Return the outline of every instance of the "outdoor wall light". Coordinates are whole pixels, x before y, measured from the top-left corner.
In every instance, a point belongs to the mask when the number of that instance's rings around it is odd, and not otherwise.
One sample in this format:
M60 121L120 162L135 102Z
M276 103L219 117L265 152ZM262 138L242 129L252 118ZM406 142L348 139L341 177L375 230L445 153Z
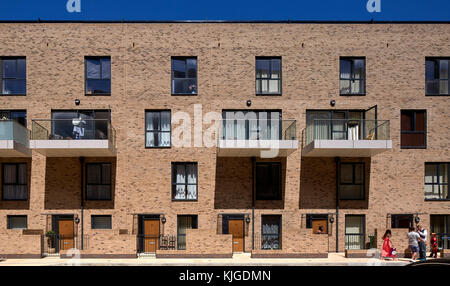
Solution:
M251 220L250 217L247 217L246 220L247 223L250 223Z
M75 99L75 103L77 106L80 105L80 100L79 99Z
M162 223L166 223L166 218L164 216L161 220Z
M415 218L415 222L417 225L420 221L420 219L417 215Z
M251 100L247 100L246 104L248 108L249 107L251 106Z
M331 106L334 107L336 103L335 100L331 100L330 103Z
M334 223L334 218L332 217L329 219L330 223Z
M79 220L78 214L75 219L75 223L77 224L80 223L80 218Z

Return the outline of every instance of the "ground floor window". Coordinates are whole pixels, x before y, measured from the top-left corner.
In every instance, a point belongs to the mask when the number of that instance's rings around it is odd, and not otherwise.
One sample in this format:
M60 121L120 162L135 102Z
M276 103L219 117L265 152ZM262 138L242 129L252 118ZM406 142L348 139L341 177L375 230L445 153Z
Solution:
M412 226L413 226L413 215L411 214L395 214L391 215L391 228L408 228Z
M365 243L365 215L345 215L345 249L364 249Z
M312 229L313 234L327 234L328 232L328 214L307 214L306 217L306 228Z
M7 228L10 229L27 229L27 216L25 215L8 215L7 218Z
M111 229L112 227L112 216L110 215L92 215L91 218L91 228L94 229Z
M281 249L281 215L262 215L262 225L261 248L263 249Z
M177 229L177 248L180 249L186 249L186 230L189 229L197 229L198 227L198 216L196 215L178 215L177 220L178 224Z
M446 249L450 249L450 215L430 215L430 230L429 234L432 233L436 233L437 238L438 242L438 247L441 248Z

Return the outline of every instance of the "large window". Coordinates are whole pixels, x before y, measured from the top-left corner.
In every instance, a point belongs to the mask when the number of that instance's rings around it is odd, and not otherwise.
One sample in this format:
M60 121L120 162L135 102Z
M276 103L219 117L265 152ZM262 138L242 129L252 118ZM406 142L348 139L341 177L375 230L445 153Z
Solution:
M281 57L256 57L256 95L268 95L273 94L277 95L281 94Z
M198 184L197 177L198 177L197 170L197 163L187 163L184 162L180 163L172 163L172 200L197 200L198 196L197 192L198 188Z
M2 163L2 196L3 200L27 200L27 163Z
M0 73L1 75L1 95L26 95L26 61L25 57L5 57L0 59L1 69Z
M186 249L186 230L189 229L197 229L198 227L198 216L196 215L178 215L177 218L177 248L180 249Z
M413 226L413 215L411 214L392 214L391 217L391 228L408 228L412 226Z
M112 227L112 216L110 215L92 215L91 218L91 228L94 229L111 229Z
M197 57L172 57L172 94L189 95L197 95Z
M365 90L365 58L352 58L342 57L340 60L340 95L365 95L366 91Z
M281 111L277 110L222 110L223 124L223 131L222 138L228 140L280 140L282 137L282 118Z
M436 233L436 235L438 242L438 247L441 248L446 249L450 249L450 215L444 215L440 214L442 215L430 215L430 232L428 233Z
M345 215L345 249L365 249L365 215Z
M49 139L91 139L104 140L109 138L111 130L109 125L110 121L110 110L63 110L65 111L52 110L52 126L51 134L49 134Z
M262 215L262 228L261 245L261 249L281 249L281 215Z
M277 162L256 162L256 200L281 200L281 189L282 184L281 179L282 178L281 163Z
M418 149L426 148L426 110L401 110L401 148L409 149L420 148Z
M27 123L26 110L0 110L0 119L3 120L13 120L26 127Z
M111 200L111 163L86 163L86 200Z
M7 218L7 229L27 229L27 216L25 215L8 215Z
M450 95L449 84L449 70L450 58L426 58L426 95Z
M171 111L146 111L146 147L171 147Z
M85 57L85 80L86 78L85 89L86 95L111 95L111 57Z
M340 163L340 186L339 191L341 200L363 200L365 197L365 183L364 185L365 170L364 163Z
M425 163L425 200L450 200L449 191L449 183L448 179L450 174L450 163Z

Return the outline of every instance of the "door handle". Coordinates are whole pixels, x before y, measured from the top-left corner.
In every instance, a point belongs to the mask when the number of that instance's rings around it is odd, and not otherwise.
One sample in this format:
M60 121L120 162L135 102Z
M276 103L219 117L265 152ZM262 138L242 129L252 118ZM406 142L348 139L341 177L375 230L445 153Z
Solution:
M234 244L239 244L239 242L234 242Z

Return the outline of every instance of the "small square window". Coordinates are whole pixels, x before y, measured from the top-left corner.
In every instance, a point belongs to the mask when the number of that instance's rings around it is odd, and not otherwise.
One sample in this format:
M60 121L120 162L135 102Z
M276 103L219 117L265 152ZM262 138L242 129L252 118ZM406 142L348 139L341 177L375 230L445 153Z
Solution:
M408 228L412 226L413 226L413 215L411 214L395 214L391 215L391 228Z
M10 229L27 229L27 216L25 215L8 215L7 218L7 228Z
M112 227L112 216L110 215L92 215L91 218L91 228L94 229L111 229Z

